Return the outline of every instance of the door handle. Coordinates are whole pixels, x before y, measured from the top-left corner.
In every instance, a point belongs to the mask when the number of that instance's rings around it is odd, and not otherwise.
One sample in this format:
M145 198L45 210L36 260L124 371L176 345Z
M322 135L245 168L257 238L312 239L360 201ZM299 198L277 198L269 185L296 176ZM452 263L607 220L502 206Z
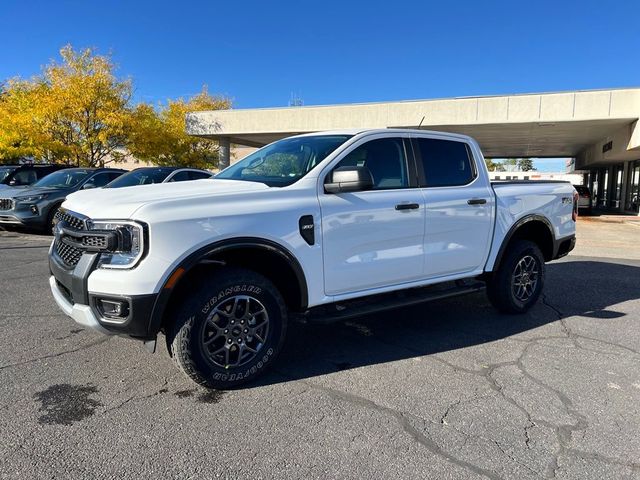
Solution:
M395 206L395 209L399 211L404 210L412 210L417 209L419 208L419 204L415 203L407 203L405 204L399 204Z
M486 204L487 200L485 199L479 198L475 198L477 199L470 199L466 202L470 205L479 205Z

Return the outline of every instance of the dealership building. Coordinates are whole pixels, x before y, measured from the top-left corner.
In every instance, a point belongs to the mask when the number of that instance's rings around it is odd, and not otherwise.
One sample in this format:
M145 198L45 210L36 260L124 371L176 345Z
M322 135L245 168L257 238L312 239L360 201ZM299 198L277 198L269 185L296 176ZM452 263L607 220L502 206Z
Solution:
M640 88L621 89L440 99L373 103L195 112L187 115L187 132L193 135L216 139L220 142L220 166L228 165L231 159L231 145L260 147L278 139L296 134L326 130L361 128L418 128L468 134L478 140L486 157L497 158L536 157L568 157L568 171L583 173L585 184L591 188L594 206L608 211L639 214L640 198Z

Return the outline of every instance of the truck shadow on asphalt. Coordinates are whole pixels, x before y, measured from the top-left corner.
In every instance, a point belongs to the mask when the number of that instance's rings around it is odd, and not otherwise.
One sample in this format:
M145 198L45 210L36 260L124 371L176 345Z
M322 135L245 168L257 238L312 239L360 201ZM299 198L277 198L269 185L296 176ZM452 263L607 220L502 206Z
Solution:
M503 315L494 310L483 293L443 300L362 317L352 321L323 325L290 324L286 345L274 369L252 387L256 386L309 378L342 370L424 356L492 342L574 316L607 321L627 316L611 307L619 303L640 298L640 267L606 262L582 260L547 264L547 279L543 294L537 305L524 315Z

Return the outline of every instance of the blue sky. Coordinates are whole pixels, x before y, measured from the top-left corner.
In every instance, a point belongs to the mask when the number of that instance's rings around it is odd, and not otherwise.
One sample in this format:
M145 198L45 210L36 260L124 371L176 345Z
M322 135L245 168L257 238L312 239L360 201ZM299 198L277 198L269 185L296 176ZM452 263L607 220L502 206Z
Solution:
M307 105L636 86L640 85L640 1L540 1L536 2L492 1L425 2L377 1L356 2L325 0L321 2L215 1L170 2L164 1L4 1L0 16L0 78L35 75L68 42L77 48L90 46L102 53L112 53L121 75L134 79L136 100L155 101L196 93L206 83L210 91L232 97L236 108L285 106L294 91Z

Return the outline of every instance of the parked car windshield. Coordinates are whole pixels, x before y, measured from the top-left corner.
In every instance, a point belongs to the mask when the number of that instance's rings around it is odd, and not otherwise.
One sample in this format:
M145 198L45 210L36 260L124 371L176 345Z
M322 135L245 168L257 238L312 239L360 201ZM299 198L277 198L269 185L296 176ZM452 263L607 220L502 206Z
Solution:
M4 183L5 179L17 168L15 167L0 167L0 183Z
M82 169L65 169L50 174L44 177L33 185L34 188L38 188L42 187L49 188L73 188L80 184L84 180L93 172L92 170Z
M214 178L250 181L263 183L273 187L284 187L292 184L304 176L336 149L351 137L351 135L319 135L284 139L269 145L257 151L219 173Z
M140 168L122 175L105 186L104 188L116 188L161 183L175 170L168 168Z

